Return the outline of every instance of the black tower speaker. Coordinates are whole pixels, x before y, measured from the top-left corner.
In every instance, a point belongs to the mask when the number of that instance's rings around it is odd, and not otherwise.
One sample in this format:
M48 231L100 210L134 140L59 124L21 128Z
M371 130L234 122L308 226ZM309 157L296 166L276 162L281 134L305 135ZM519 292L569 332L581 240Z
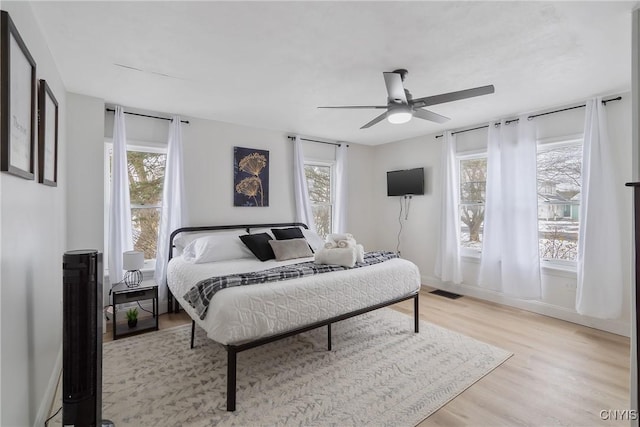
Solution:
M103 274L102 263L102 254L95 250L76 250L66 252L63 257L63 378L62 386L63 402L62 416L63 425L86 426L101 426L102 394L102 279Z

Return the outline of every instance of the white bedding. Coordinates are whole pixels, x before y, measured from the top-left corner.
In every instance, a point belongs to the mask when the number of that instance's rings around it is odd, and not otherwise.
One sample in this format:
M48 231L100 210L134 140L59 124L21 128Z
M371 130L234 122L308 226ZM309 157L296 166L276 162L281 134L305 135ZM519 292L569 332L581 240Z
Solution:
M263 270L273 267L314 260L311 257L278 262L274 260L262 262L256 259L242 259L201 264L188 263L179 256L170 261L167 272L168 285L174 296L197 324L207 331L208 337L222 344L237 344L259 338L272 335L411 294L420 288L420 275L416 265L404 259L392 259L378 264L351 270L325 273L313 276L275 282L222 289L212 299L205 318L201 321L190 305L184 301L183 295L199 281L209 277Z

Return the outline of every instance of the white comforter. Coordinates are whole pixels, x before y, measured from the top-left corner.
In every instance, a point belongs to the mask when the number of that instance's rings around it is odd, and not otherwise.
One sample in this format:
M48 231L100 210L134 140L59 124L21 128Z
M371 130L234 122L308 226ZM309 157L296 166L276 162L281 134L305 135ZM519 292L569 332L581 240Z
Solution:
M206 317L201 321L182 296L199 281L210 277L268 269L273 267L314 260L312 257L279 262L274 260L263 262L256 259L247 259L201 264L188 263L178 256L170 261L167 274L169 288L185 310L207 333L208 337L222 344L235 344L279 333L353 311L411 294L420 288L420 275L416 265L404 259L393 259L367 267L344 271L325 273L313 276L268 283L228 288L218 292L211 301Z

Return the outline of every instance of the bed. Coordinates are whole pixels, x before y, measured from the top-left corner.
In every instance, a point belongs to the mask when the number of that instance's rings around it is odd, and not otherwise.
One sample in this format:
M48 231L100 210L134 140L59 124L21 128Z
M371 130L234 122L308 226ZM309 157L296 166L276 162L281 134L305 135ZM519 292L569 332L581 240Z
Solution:
M420 286L420 277L416 265L401 258L394 258L368 266L246 286L231 287L219 290L212 298L204 315L185 299L185 295L196 285L208 278L245 273L312 262L314 257L298 258L282 261L271 260L261 261L253 256L244 256L241 245L237 247L238 236L264 233L274 229L300 228L311 245L318 248L317 236L313 237L305 224L297 223L188 227L178 229L171 234L167 282L169 289L169 312L175 312L183 308L192 318L191 345L193 349L196 325L204 329L209 338L223 345L227 353L227 411L234 411L236 407L236 371L237 353L320 327L327 326L327 349L331 350L331 324L370 311L410 299L414 299L414 332L418 334L418 293ZM193 247L190 243L201 237L201 241L211 233L215 233L211 241L231 242L234 246L221 257L213 256L214 262L193 262L183 250Z

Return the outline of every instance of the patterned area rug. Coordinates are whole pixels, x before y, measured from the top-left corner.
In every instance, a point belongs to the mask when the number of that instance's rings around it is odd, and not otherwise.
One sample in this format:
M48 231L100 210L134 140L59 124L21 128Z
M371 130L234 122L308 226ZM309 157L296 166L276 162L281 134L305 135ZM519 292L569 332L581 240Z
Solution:
M240 353L238 357L237 412L226 412L226 353L222 346L208 339L203 331L197 328L196 349L189 349L190 325L105 343L103 361L103 418L113 420L117 426L266 426L289 425L299 426L354 425L414 426L427 417L509 358L512 353L422 321L419 334L413 333L413 318L388 308L333 324L333 351L326 351L326 328L320 329Z

